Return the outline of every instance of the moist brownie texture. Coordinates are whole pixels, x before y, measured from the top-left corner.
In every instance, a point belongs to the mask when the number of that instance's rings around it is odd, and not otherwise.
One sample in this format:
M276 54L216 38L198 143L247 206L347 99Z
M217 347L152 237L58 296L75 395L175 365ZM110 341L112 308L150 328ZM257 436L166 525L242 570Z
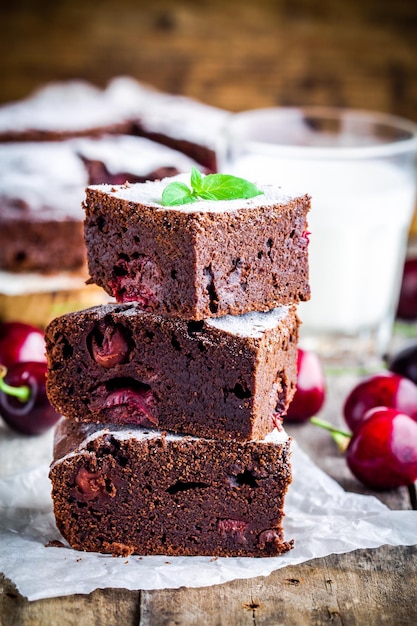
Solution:
M161 203L163 189L172 181L189 182L189 175L182 174L159 181L118 186L100 185L87 187L85 206L86 215L85 224L88 264L91 280L120 302L137 301L143 309L169 316L197 320L229 314L236 315L255 310L263 311L309 299L307 214L310 207L310 196L286 196L278 187L260 186L264 194L247 200L201 201L173 207L165 207Z
M54 459L50 472L56 522L61 533L74 549L127 556L132 553L143 554L237 556L276 556L293 548L293 541L284 542L282 526L284 498L291 480L290 455L290 439L283 433L275 430L262 441L253 442L220 441L168 434L140 428L125 430L110 425L104 428L74 423L64 419L57 427Z
M262 438L273 429L279 416L284 414L295 392L297 359L298 319L293 307L281 307L268 312L225 317L197 322L163 317L141 311L136 304L108 304L61 316L50 323L45 332L48 363L47 391L50 401L59 412L74 421L124 423L153 427L204 437L245 440Z

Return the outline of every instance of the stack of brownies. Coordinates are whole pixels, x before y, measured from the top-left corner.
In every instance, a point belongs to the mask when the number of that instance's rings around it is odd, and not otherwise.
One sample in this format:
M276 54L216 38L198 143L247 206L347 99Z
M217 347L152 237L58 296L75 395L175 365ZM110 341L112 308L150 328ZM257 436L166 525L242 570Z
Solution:
M162 191L173 180L188 182L189 175L128 185L94 185L87 188L85 204L85 233L90 279L117 301L55 318L46 329L49 400L65 416L57 427L51 472L55 516L59 530L73 548L121 555L142 554L237 556L273 556L291 549L292 541L284 541L282 527L284 497L291 481L290 440L280 425L295 391L297 370L298 302L309 299L307 218L310 196L290 196L271 186L260 186L261 194L250 199L213 201L203 200L170 208L162 204Z

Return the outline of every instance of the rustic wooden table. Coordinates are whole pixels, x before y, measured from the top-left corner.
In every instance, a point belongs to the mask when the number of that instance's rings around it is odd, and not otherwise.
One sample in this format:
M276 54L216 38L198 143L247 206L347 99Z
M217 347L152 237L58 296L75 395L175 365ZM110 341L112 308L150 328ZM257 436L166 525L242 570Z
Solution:
M336 624L412 626L417 623L417 604L414 599L417 586L417 546L391 547L384 546L377 549L360 550L313 560L297 566L289 566L274 572L269 576L231 582L211 587L170 589L159 591L129 591L121 589L99 589L90 594L55 598L29 602L18 591L10 580L0 575L0 626L91 626L230 625L279 625ZM328 433L309 424L286 427L290 433L319 466L348 490L363 493L372 493L355 481ZM341 376L327 375L328 394L322 417L336 424L342 425L341 408L344 395L352 385L356 377L346 374ZM392 509L411 509L406 488L375 494Z
M415 0L351 0L341 3L330 0L212 0L203 3L192 0L118 0L101 0L100 5L82 0L43 0L37 3L31 0L0 3L2 34L0 41L0 103L20 98L49 81L83 78L103 86L113 76L127 74L169 92L183 94L232 111L272 106L329 105L379 110L417 120L417 57L416 53L417 7Z

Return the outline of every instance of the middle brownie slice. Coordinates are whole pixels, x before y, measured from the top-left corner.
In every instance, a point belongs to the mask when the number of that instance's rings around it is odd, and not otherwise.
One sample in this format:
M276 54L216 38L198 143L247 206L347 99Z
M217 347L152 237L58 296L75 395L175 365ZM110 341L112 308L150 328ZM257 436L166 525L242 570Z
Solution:
M53 320L45 330L48 364L47 390L50 401L57 410L73 421L134 424L203 437L244 440L261 439L275 427L277 418L284 414L295 392L297 365L298 318L294 307L280 307L267 312L224 317L196 322L164 317L141 311L135 304L108 304L64 315Z

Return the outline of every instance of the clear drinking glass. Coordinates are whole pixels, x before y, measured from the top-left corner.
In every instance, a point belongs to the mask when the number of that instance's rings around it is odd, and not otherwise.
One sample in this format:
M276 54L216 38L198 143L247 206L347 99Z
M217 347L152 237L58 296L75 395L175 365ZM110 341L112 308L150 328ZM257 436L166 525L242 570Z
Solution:
M309 248L311 300L299 306L299 315L302 321L300 344L316 350L329 359L362 362L373 356L379 358L388 350L398 299L403 265L406 254L408 231L416 206L416 185L417 125L407 120L382 113L319 107L258 109L232 115L219 146L219 169L257 182L276 184L291 193L309 193L312 198L312 208L309 216L310 244Z

